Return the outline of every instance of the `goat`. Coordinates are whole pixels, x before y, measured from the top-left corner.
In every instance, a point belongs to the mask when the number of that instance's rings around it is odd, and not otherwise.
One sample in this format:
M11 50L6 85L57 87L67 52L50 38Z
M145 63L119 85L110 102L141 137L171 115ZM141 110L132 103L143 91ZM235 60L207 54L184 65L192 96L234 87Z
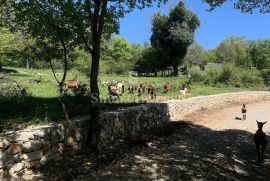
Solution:
M140 93L144 93L146 89L146 83L145 82L141 82L139 85L138 91L140 88L140 91L143 91Z
M167 93L168 91L172 89L172 83L168 82L170 83L166 82L168 83L165 83L163 87L164 89L163 93Z
M247 119L246 118L247 109L246 108L246 104L243 104L242 111L243 116L243 120Z
M150 94L151 93L151 89L154 87L155 87L154 81L153 83L148 85L147 89L147 93Z
M254 142L256 146L256 149L258 157L258 163L263 162L263 156L266 149L267 143L267 139L266 135L263 131L263 129L262 131L263 125L268 121L264 122L259 122L256 120L258 128L258 129L254 135Z
M137 89L137 87L133 85L129 85L128 88L128 92L132 94L134 94L134 91L138 90Z
M111 101L112 100L112 96L117 96L118 100L119 99L121 98L118 96L122 96L122 93L120 92L119 91L117 87L118 86L113 85L109 85L108 88L109 93L110 97Z
M125 90L124 86L124 83L121 81L120 81L116 83L117 89L120 89L123 94Z
M150 89L151 100L155 99L156 101L157 94L157 90L159 89L153 86L151 86Z
M138 97L140 97L144 91L145 90L141 87L139 87L138 90Z
M185 87L184 89L179 91L179 99L181 99L188 95L189 93L188 89Z
M70 88L71 89L78 89L78 88L81 84L81 82L77 80L67 80L65 81L64 82L64 90L66 90Z

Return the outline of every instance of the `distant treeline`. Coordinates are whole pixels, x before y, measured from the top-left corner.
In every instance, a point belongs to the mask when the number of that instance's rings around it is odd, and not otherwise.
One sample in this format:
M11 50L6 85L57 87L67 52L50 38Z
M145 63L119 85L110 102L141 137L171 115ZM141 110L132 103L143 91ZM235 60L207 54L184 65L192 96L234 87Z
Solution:
M266 83L269 84L270 70L270 39L254 40L250 41L240 37L236 37L232 36L221 42L216 48L208 50L204 50L203 47L195 42L189 47L185 56L179 67L180 74L187 74L188 72L198 79L198 75L202 73L207 66L210 67L215 64L220 65L228 64L232 67L240 69L258 71ZM147 43L143 45L137 44L131 44L125 39L117 36L113 36L109 41L103 41L102 46L100 70L100 74L128 74L131 72L136 72L136 75L151 76L165 76L172 75L173 71L172 66L170 66L166 63L160 62L159 51ZM10 33L6 28L0 28L0 65L21 67L48 68L48 64L39 54L35 54L33 47L36 41L30 38L32 37L24 37L17 34ZM91 59L89 59L89 54L78 47L73 54L72 61L69 68L73 68L83 72L88 73ZM61 68L62 64L55 59L54 66Z

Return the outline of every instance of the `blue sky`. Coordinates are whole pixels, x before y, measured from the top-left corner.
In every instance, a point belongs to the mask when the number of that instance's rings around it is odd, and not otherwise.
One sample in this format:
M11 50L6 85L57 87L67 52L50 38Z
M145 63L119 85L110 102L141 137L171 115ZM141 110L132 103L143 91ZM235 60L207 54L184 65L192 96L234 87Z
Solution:
M188 9L189 9L199 16L199 18L201 21L201 26L197 30L195 35L196 41L200 44L206 49L210 49L215 47L223 40L229 36L233 35L236 36L244 37L249 40L252 40L260 38L270 38L270 14L259 14L261 13L245 14L241 13L239 10L235 10L231 2L226 3L221 7L217 8L211 12L205 11L208 9L208 5L206 3L202 3L202 0L186 0L186 5ZM140 10L136 10L129 14L127 14L125 18L120 20L120 32L119 36L126 38L129 42L134 43L138 43L142 44L149 41L151 34L151 19L154 13L159 11L164 14L168 14L169 10L179 1L172 0L174 1L169 1L166 5L162 5L161 8L154 7L145 9L141 11Z

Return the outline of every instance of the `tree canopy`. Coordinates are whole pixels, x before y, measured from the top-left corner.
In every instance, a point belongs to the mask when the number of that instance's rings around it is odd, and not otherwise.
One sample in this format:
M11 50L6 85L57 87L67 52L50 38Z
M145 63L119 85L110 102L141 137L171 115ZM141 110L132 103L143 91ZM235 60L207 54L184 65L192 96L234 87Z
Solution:
M234 0L234 5L236 9L240 9L243 12L247 13L251 13L255 10L259 10L262 13L270 13L270 4L268 0ZM203 0L206 2L210 5L210 10L212 10L219 6L220 6L228 0Z
M155 48L159 50L164 55L160 57L166 57L166 64L163 64L164 67L168 66L172 66L174 70L174 75L178 75L178 66L183 63L183 59L186 54L188 47L193 43L194 39L194 33L196 29L200 24L198 17L190 11L186 9L186 8L183 2L180 2L176 7L171 10L168 16L162 15L159 13L155 14L152 23L152 28L151 45Z

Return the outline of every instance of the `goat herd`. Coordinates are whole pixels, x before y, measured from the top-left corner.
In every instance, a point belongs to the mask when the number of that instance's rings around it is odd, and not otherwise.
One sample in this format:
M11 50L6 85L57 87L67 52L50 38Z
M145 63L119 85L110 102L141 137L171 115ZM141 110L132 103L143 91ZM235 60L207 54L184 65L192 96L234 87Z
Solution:
M164 83L162 88L158 87L158 85L157 84L153 82L154 83L141 82L137 84L135 83L128 83L130 82L125 83L125 81L110 82L106 81L102 81L101 85L104 87L108 86L108 91L111 100L112 96L116 96L119 100L121 95L122 96L126 89L129 94L133 94L137 93L138 97L142 96L141 95L146 93L150 95L151 100L156 100L158 91L161 89L164 89L160 92L164 94L165 94L169 92L173 87L173 84L170 82L166 82ZM188 95L190 93L189 92L185 85L184 89L180 90L179 93L179 99L181 99Z

